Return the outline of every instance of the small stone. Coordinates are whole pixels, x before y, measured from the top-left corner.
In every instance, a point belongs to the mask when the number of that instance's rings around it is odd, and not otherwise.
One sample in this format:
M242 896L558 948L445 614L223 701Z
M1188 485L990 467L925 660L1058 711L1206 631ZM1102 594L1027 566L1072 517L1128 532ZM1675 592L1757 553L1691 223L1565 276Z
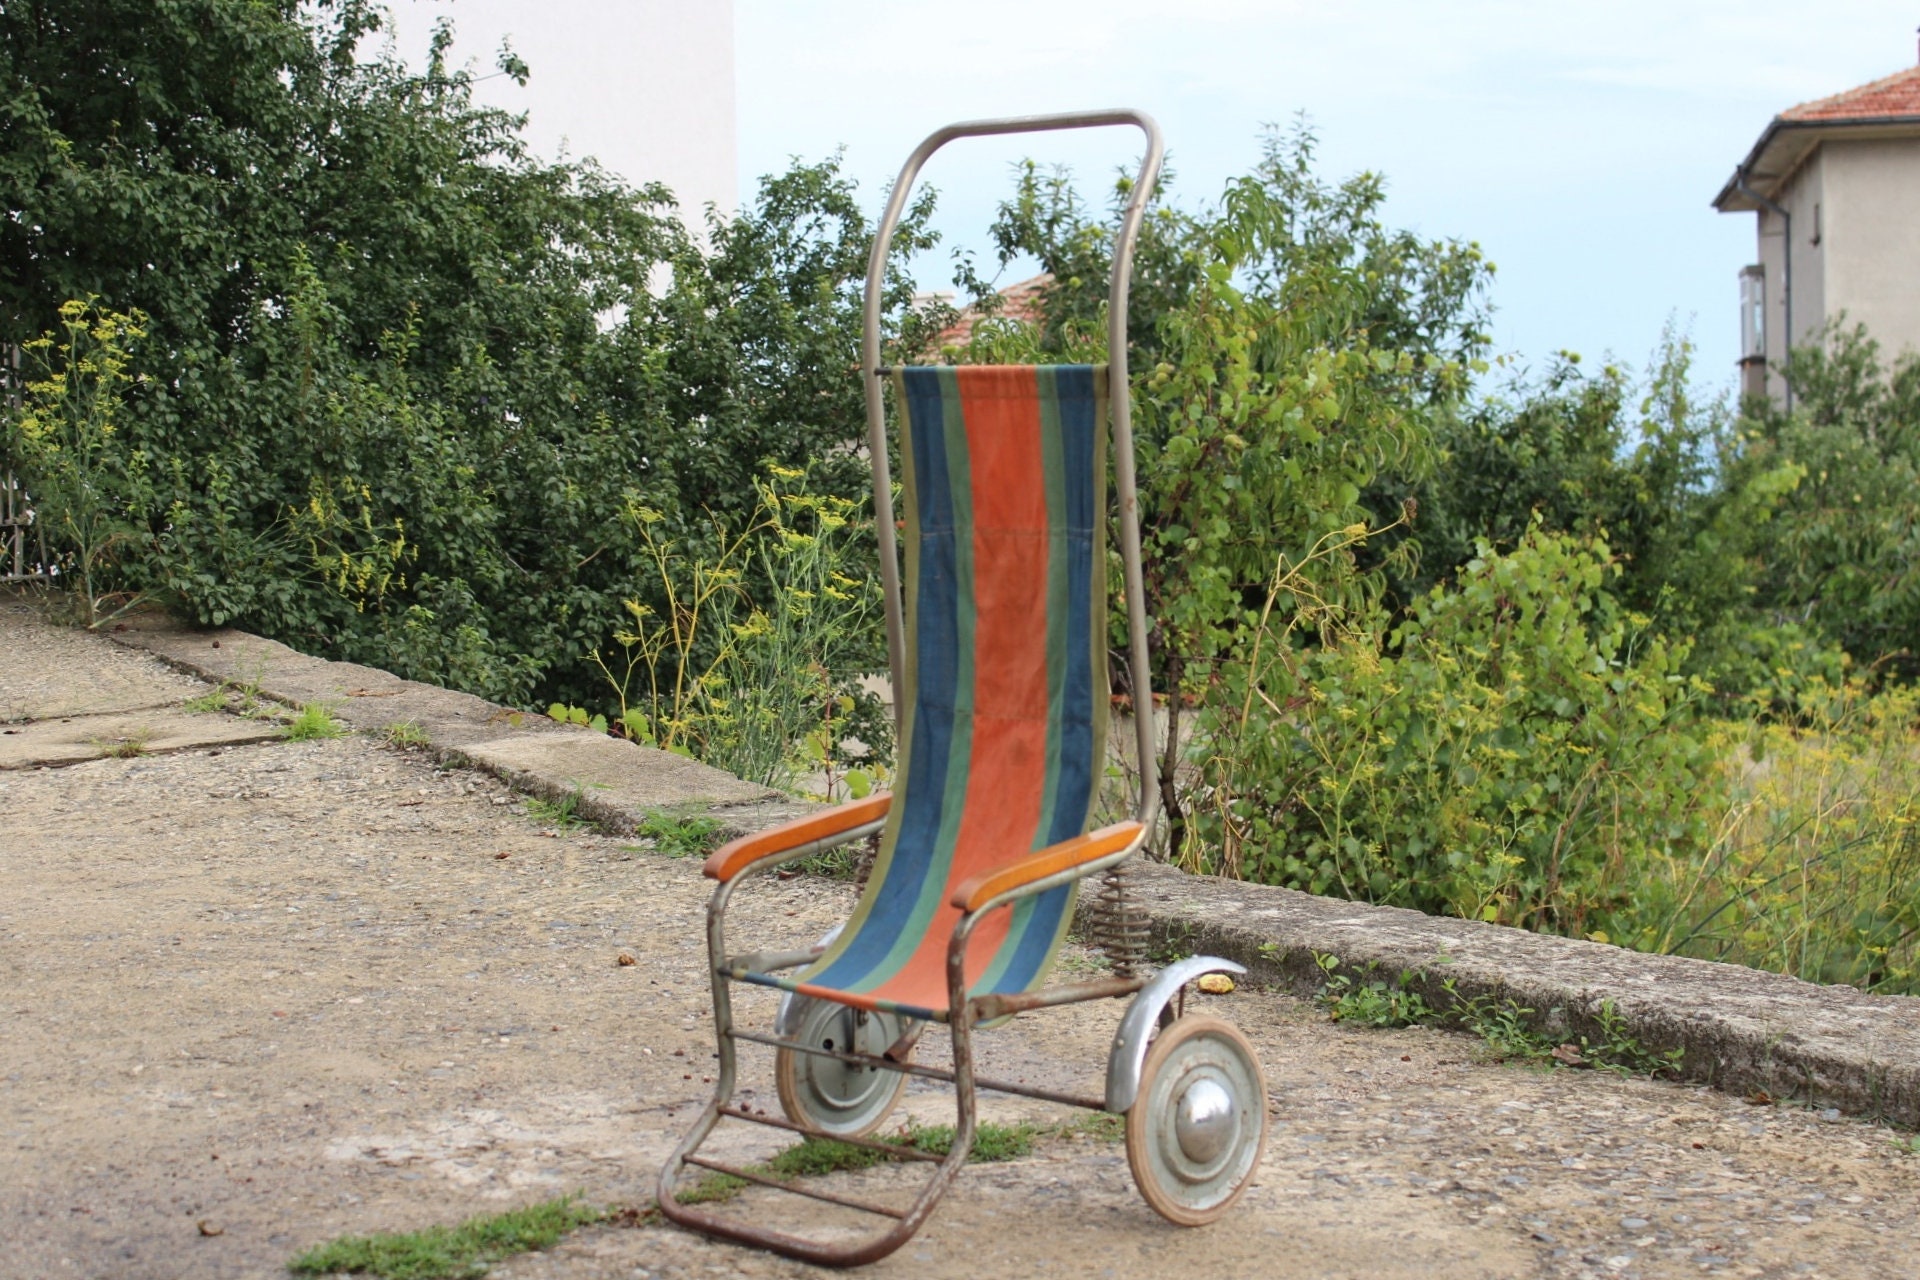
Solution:
M616 961L617 966L622 967L634 966L637 962L634 956L630 952L624 951L619 952Z
M1623 1229L1631 1231L1643 1229L1649 1225L1648 1219L1637 1217L1625 1217L1620 1220L1620 1224Z
M216 1237L224 1234L224 1227L217 1226L207 1219L200 1219L196 1224L199 1234L204 1237Z

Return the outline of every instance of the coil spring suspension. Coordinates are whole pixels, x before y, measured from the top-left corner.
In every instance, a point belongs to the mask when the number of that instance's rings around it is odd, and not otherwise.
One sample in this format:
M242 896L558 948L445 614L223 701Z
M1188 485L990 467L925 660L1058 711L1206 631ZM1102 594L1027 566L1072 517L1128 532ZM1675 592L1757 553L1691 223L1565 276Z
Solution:
M1138 860L1137 856L1130 856L1104 873L1093 906L1088 934L1090 941L1105 953L1117 978L1132 978L1143 972L1148 960L1149 920L1145 909L1129 889Z
M862 841L860 851L856 858L855 873L855 888L856 896L864 893L876 860L882 833L876 831Z

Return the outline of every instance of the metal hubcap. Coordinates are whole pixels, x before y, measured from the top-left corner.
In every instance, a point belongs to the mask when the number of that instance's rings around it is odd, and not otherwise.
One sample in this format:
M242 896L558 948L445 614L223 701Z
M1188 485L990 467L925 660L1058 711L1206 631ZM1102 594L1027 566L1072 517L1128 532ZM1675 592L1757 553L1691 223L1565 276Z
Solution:
M825 1057L808 1057L806 1064L806 1074L822 1102L833 1111L856 1111L881 1089L891 1089L895 1083L890 1075L882 1075L877 1068L851 1064ZM891 1044L890 1029L868 1013L846 1009L837 1009L815 1029L814 1039L823 1049L879 1055Z
M1181 1095L1176 1108L1174 1128L1179 1147L1188 1159L1200 1166L1212 1166L1231 1143L1237 1130L1232 1096L1216 1079L1202 1078L1191 1083Z
M865 1133L891 1110L905 1083L903 1074L822 1055L783 1049L778 1052L776 1073L783 1107L791 1120L835 1134ZM863 1011L805 996L791 996L783 1005L775 1028L781 1034L830 1052L854 1052L878 1057L886 1052L900 1036L907 1023L896 1015Z

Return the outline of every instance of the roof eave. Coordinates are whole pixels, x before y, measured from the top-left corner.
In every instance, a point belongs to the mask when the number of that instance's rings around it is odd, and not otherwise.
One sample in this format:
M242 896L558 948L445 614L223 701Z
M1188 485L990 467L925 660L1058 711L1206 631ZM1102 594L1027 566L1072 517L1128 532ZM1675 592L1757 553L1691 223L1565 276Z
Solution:
M1758 211L1762 205L1738 189L1741 176L1746 174L1749 185L1771 200L1776 196L1781 185L1790 177L1804 157L1820 139L1803 137L1845 131L1857 134L1885 131L1920 132L1920 114L1799 120L1776 115L1711 203L1720 212ZM1769 159L1784 159L1788 143L1802 140L1805 144L1784 164L1769 164Z

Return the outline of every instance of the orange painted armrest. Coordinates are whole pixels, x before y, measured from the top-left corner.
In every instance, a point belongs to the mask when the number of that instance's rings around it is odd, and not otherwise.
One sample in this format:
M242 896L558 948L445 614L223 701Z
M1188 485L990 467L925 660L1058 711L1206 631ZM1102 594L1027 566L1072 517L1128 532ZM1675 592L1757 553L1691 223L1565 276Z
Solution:
M1125 821L1048 847L1004 868L969 878L957 886L950 904L967 912L973 912L992 898L1120 851L1136 840L1144 828L1137 821Z
M727 843L710 855L703 865L704 876L725 882L737 876L750 865L767 857L834 836L885 817L890 805L891 793L879 793L866 799L842 804Z

